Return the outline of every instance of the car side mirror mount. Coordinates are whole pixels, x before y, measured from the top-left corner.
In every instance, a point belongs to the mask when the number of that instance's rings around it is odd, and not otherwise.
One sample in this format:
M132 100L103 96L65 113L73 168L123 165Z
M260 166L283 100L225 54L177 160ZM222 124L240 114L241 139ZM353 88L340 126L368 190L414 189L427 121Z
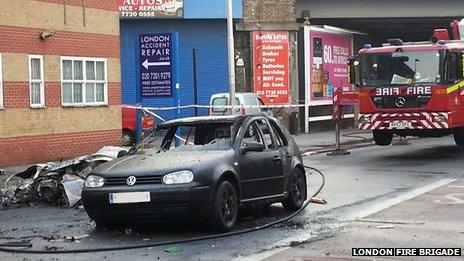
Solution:
M122 150L118 152L117 157L118 158L119 158L123 157L127 155L128 151L124 150Z
M259 143L243 143L243 145L241 147L241 153L242 155L247 153L248 152L261 152L265 149L263 144Z

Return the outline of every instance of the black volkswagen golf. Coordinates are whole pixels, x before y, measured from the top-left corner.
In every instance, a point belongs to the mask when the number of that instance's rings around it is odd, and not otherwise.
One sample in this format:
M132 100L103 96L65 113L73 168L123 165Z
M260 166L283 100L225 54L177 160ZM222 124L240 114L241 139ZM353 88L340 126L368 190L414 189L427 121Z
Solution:
M287 210L296 210L302 206L307 196L307 185L301 155L297 146L288 132L276 119L264 116L215 116L178 119L159 124L156 129L150 132L124 156L95 168L85 181L85 186L82 193L83 205L90 218L96 222L97 226L104 227L121 223L141 221L152 222L179 220L208 220L213 228L220 231L228 231L235 225L239 209L244 206L255 205L269 205L280 201Z

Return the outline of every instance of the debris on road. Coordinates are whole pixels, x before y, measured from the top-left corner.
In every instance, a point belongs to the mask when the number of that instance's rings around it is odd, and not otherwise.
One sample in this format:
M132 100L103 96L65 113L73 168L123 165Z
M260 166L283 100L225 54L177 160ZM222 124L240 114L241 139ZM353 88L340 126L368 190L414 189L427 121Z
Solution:
M181 252L183 250L179 247L177 246L173 246L168 248L167 249L166 247L165 252L169 253L174 254Z
M310 202L313 203L320 204L324 205L328 203L327 202L325 199L317 197L314 197L310 199Z
M85 179L93 168L103 163L110 161L127 152L127 149L121 147L105 146L94 154L84 156L80 156L73 159L59 162L51 162L44 164L37 164L30 167L24 171L16 174L8 178L5 183L4 188L0 190L1 207L2 205L5 209L13 203L20 204L36 202L43 202L51 204L56 204L65 205L71 208L76 206L80 201Z
M394 221L378 220L362 219L358 219L355 221L359 222L374 223L380 223L398 225L423 225L426 223L424 222L412 222L398 221Z
M67 236L66 239L71 241L74 242L79 240L82 239L89 237L91 235L86 234L82 234L82 235L71 236Z
M378 229L391 229L396 227L392 225L383 225L381 226L377 226Z
M5 170L1 169L0 170L0 176L6 175L6 174Z

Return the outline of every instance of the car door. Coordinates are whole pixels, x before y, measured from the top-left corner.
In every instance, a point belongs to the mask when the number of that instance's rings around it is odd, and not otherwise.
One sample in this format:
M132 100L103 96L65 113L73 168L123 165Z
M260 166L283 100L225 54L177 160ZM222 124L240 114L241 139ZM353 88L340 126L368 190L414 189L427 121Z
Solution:
M243 201L249 201L259 199L265 197L271 197L283 194L283 186L281 185L283 178L283 168L282 159L279 152L274 143L271 135L266 133L260 129L268 127L264 118L260 118L252 121L245 125L240 142L241 147L253 142L262 144L264 147L264 151L254 152L249 152L239 155L239 167L241 175L242 188L241 192Z
M273 134L275 138L278 149L282 158L283 164L284 173L285 175L289 175L291 173L292 169L292 156L293 158L292 152L289 148L289 143L284 133L280 128L280 126L279 126L271 120L269 120L269 125Z

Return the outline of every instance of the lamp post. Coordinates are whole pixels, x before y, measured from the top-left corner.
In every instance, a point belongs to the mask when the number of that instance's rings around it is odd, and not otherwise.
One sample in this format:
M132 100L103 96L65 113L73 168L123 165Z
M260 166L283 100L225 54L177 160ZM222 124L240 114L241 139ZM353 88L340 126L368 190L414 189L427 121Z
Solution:
M228 42L228 68L229 90L229 105L234 107L235 103L235 69L234 44L233 27L233 23L232 0L227 0L227 26L228 34L227 38ZM230 112L231 116L234 113L234 109L231 107Z

